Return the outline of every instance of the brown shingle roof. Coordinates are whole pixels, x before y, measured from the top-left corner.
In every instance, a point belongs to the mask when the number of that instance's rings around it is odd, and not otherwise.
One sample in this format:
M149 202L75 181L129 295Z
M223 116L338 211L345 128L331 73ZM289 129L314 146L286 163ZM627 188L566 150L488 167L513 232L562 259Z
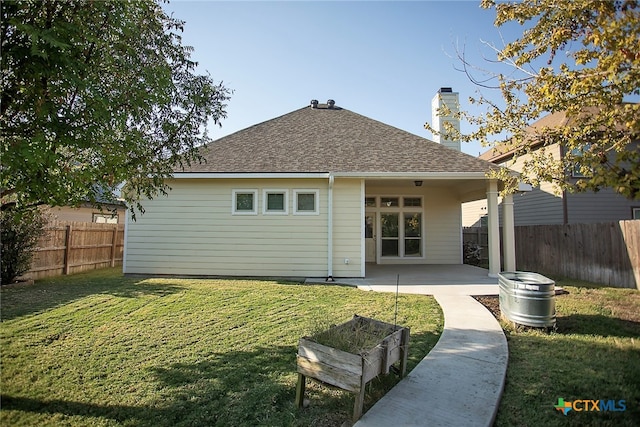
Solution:
M184 172L251 173L365 172L485 172L494 166L490 163L448 148L429 140L339 107L329 108L321 104L316 108L306 107L250 127L212 142L200 150L207 162L186 167Z
M566 111L554 112L543 117L533 123L524 130L532 136L546 128L557 128L579 124L580 119L587 115L593 115L598 113L599 107L584 107L578 116L567 116ZM503 143L496 146L481 154L478 158L484 160L497 163L512 157L516 149L511 144ZM540 139L532 138L531 148L535 149L544 143Z

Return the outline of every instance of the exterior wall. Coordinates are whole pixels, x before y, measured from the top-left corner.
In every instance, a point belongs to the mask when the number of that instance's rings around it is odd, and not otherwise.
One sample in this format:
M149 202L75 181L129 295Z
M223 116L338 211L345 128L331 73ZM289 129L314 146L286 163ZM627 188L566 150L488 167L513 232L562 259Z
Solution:
M606 222L632 219L632 207L640 208L640 201L636 201L630 200L616 193L612 189L608 188L595 193L591 192L579 193L566 193L566 198L568 217L568 223L591 223Z
M564 220L564 212L562 194L556 194L556 189L553 184L544 181L539 187L535 188L530 192L514 195L514 216L515 226L539 224L562 224ZM500 164L519 172L522 171L524 161L526 160L526 156L522 156L515 161L511 160ZM561 154L559 145L558 144L546 148L553 153L554 159L560 159Z
M483 225L482 217L487 215L487 203L486 199L482 199L462 204L462 227L479 227L486 226L486 220Z
M462 264L461 206L460 202L455 195L445 189L429 191L425 196L426 254L426 262L429 264Z
M360 179L336 179L334 183L333 220L333 272L335 277L363 277L361 270L364 255L362 251L364 214ZM348 259L348 265L344 261Z
M143 274L300 277L309 276L324 277L327 273L327 212L328 181L321 179L260 179L179 179L168 183L172 189L167 197L160 197L144 203L146 212L138 217L137 221L128 223L124 273ZM293 215L293 189L319 189L319 215ZM264 189L288 189L288 215L266 215L262 213ZM257 215L232 215L232 193L234 189L257 189ZM333 197L343 200L354 192L355 186L336 183ZM359 260L355 255L353 242L342 252L334 252L334 257L353 257L352 268L358 265ZM351 223L346 219L336 225L343 230ZM351 212L350 207L338 208L339 213ZM347 270L337 269L341 274Z
M455 192L446 187L434 187L427 185L422 187L408 186L403 188L379 186L374 181L366 185L366 197L383 196L406 196L419 195L423 197L424 258L385 259L381 258L379 263L433 264L462 264L461 208L461 204Z
M112 213L106 210L102 212L98 209L90 207L80 207L76 208L68 207L51 207L46 211L54 217L54 220L59 221L94 222L94 214L109 217ZM112 223L124 224L126 216L125 208L120 206L117 210L117 223L115 218L113 218Z

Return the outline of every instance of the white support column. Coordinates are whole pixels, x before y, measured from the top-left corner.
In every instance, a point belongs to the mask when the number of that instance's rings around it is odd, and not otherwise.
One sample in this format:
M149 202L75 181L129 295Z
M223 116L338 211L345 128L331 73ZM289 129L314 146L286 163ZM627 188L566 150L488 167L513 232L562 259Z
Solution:
M489 267L489 277L497 277L500 271L500 248L499 227L498 204L498 196L497 181L493 180L488 182L487 191L488 228L488 245Z
M516 271L514 225L514 210L513 195L510 194L503 197L503 232L502 234L503 242L504 271Z

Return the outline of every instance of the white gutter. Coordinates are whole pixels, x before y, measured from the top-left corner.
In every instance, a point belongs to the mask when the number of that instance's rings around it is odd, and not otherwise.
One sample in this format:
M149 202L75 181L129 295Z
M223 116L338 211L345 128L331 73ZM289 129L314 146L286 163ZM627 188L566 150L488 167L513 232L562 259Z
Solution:
M232 178L230 179L245 178L249 179L256 178L299 178L320 179L329 178L330 175L336 177L361 178L409 179L441 179L445 180L458 179L486 179L486 172L290 172L292 173L280 172L269 173L263 172L242 172L238 173L230 172L226 173L214 172L177 172L173 174L173 178L180 179L207 179L214 178L219 179Z
M330 173L328 177L328 217L327 221L328 233L328 254L327 267L328 271L327 278L327 282L334 282L333 275L333 194L334 176Z
M486 172L335 172L331 173L336 177L363 178L374 178L397 179L415 179L419 178L426 179L440 179L444 180L459 179L487 179Z
M244 178L248 179L263 178L272 178L276 179L281 178L298 178L302 179L307 178L312 178L321 179L329 177L330 173L321 172L315 173L232 173L234 172L226 173L219 173L197 172L191 173L179 172L173 174L173 178L180 179L209 179L213 178L218 179L233 179Z

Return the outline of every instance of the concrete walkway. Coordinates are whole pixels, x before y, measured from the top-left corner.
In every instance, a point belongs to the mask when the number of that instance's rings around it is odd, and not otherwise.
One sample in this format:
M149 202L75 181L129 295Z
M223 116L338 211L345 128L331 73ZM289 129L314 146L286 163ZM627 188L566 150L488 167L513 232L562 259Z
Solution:
M399 383L362 416L353 427L426 426L492 426L503 389L508 359L508 350L505 336L500 326L491 313L469 295L498 295L497 284L483 283L478 285L466 284L462 285L400 286L399 292L432 294L443 309L445 321L444 330L437 344L421 362ZM376 291L395 291L395 286L366 284L359 287Z

